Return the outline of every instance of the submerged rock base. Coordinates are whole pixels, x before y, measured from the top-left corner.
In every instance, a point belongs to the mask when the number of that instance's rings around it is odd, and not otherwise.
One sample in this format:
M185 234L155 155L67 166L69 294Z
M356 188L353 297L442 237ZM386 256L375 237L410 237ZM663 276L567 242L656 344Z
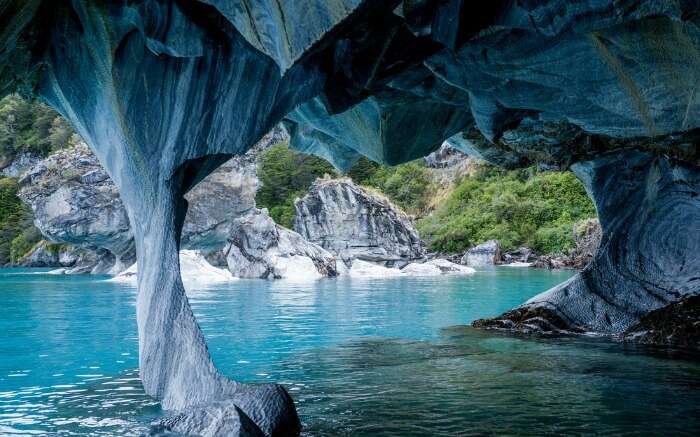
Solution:
M586 185L596 204L603 233L600 247L593 260L584 270L567 281L531 299L523 305L492 320L481 320L474 323L476 327L509 329L528 332L539 331L593 332L630 338L637 337L639 341L664 344L691 344L697 330L697 310L693 309L700 290L700 240L695 236L700 222L700 169L695 165L651 154L628 151L577 164L572 169Z
M252 437L261 437L265 435L253 421L239 408L232 401L209 404L205 407L194 409L185 413L180 413L160 420L152 424L150 435L170 435L174 432L178 435L219 436Z
M678 347L693 349L700 349L700 294L684 298L665 307L652 311L641 318L639 322L626 330L622 336L623 340L644 344Z
M548 308L539 306L524 306L509 311L498 317L491 319L478 319L471 323L473 327L482 329L511 330L526 333L531 333L535 332L544 333L580 333L584 332L580 328L572 326L566 321L556 312Z

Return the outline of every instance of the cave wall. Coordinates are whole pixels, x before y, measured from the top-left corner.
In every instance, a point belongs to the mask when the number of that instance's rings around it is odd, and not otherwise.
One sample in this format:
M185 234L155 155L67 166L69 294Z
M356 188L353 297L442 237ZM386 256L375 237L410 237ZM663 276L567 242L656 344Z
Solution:
M686 293L697 293L697 205L695 195L700 154L697 144L700 115L697 89L700 77L700 8L697 0L501 0L477 4L460 0L303 0L299 2L220 0L98 0L0 0L0 95L13 91L39 96L69 119L94 151L118 187L134 229L140 268L137 309L141 376L146 392L162 400L165 409L179 409L230 399L267 435L296 434L300 425L290 398L279 386L247 386L222 377L214 367L181 285L177 254L187 204L182 195L233 154L241 154L282 119L289 130L293 147L328 158L340 168L349 166L360 154L391 165L432 153L445 138L464 151L510 168L539 162L557 168L573 168L587 184L600 212L605 234L603 248L591 267L573 280L536 299L565 326L608 332L619 331L644 312ZM675 224L688 236L687 242L666 231Z

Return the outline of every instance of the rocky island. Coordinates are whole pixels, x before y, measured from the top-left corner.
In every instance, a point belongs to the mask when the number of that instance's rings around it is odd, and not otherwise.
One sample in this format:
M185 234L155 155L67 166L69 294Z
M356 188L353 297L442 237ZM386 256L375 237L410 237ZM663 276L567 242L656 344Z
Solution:
M188 209L187 192L234 155L242 155L282 120L295 148L325 157L345 169L363 155L382 163L397 164L430 154L446 139L457 149L510 169L537 163L553 168L573 170L595 202L602 231L600 247L591 263L580 274L496 319L477 323L490 328L620 334L639 323L651 323L644 316L666 308L661 317L667 326L680 306L683 325L700 290L700 240L694 236L700 223L700 163L697 76L700 66L700 21L697 2L654 0L582 3L556 0L524 2L495 1L480 6L460 1L361 1L242 2L237 0L116 2L77 0L70 1L4 0L0 3L0 91L39 96L67 118L91 147L118 189L130 223L139 265L137 309L140 371L144 389L167 409L186 411L161 425L169 430L194 433L217 426L244 435L298 435L301 426L290 395L279 384L247 385L223 377L214 366L184 292L178 259Z

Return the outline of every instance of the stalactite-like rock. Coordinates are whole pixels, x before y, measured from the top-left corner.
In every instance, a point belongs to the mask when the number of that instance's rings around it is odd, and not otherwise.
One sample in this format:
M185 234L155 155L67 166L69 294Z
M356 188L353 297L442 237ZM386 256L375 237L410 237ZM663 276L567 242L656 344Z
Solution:
M267 435L295 434L300 426L289 396L278 386L245 386L224 378L215 369L185 297L178 270L180 235L187 206L182 195L232 155L242 153L283 118L295 147L327 157L340 167L348 167L360 154L392 165L429 154L445 140L464 151L512 168L537 162L574 170L584 179L599 208L604 236L600 252L585 272L518 309L526 325L529 310L556 318L559 326L612 333L626 328L643 314L682 296L698 293L697 180L700 170L699 130L700 6L697 0L621 0L616 2L555 0L468 2L457 0L434 1L304 0L299 2L218 0L139 0L124 2L108 0L0 0L0 95L14 90L39 95L69 119L95 152L118 187L133 227L140 265L138 315L141 376L146 392L162 400L164 408L183 408L230 399Z

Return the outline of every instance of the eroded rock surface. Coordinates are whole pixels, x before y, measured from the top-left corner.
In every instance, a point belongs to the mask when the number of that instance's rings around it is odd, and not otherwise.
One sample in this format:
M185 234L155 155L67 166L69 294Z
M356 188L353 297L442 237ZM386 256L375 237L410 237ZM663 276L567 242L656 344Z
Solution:
M66 243L95 252L92 257L85 254L83 268L69 269L66 273L102 273L117 274L135 262L135 243L127 213L116 187L86 144L82 143L75 147L57 152L30 168L22 179L19 195L33 209L35 225L53 242ZM233 157L197 185L186 196L189 206L182 232L182 247L208 251L221 250L232 232L232 220L255 208L255 196L260 183L256 175L257 157L271 146L288 140L282 128L275 128L245 154ZM87 268L91 258L94 269Z
M294 229L307 240L320 246L349 263L356 259L391 265L404 265L412 260L422 258L425 254L425 248L408 216L392 205L389 200L355 184L348 179L318 179L304 197L295 201L295 214Z
M700 349L700 296L692 295L683 298L671 304L653 311L641 317L639 322L630 327L623 333L622 338L626 341L630 341L645 344Z
M23 201L31 206L35 224L45 236L54 242L66 243L86 249L108 251L114 264L107 269L100 268L100 273L117 273L135 262L135 246L127 214L122 203L117 189L86 144L82 143L70 149L58 151L28 170L20 180L20 188L18 195Z
M572 280L530 301L526 308L545 308L573 327L602 332L620 332L638 321L642 315L700 290L698 248L698 223L699 127L700 16L697 1L634 0L573 2L568 0L460 2L354 0L279 2L225 0L101 2L95 1L3 0L0 9L0 95L15 90L38 95L69 119L104 164L120 192L134 233L140 268L137 314L141 379L146 393L161 399L164 409L176 409L230 399L268 435L298 434L299 421L289 395L279 386L253 387L233 382L217 372L186 298L178 267L180 238L187 208L183 195L232 155L243 153L283 118L290 131L292 146L324 156L345 168L361 155L393 165L427 155L446 139L458 149L510 168L541 161L556 168L572 168L585 181L598 206L603 232L601 247L590 265Z
M338 270L335 257L318 245L307 241L297 233L277 225L269 215L266 209L256 209L233 221L228 245L223 250L231 273L236 277L245 278L280 279L284 278L308 280L326 276L338 276Z

